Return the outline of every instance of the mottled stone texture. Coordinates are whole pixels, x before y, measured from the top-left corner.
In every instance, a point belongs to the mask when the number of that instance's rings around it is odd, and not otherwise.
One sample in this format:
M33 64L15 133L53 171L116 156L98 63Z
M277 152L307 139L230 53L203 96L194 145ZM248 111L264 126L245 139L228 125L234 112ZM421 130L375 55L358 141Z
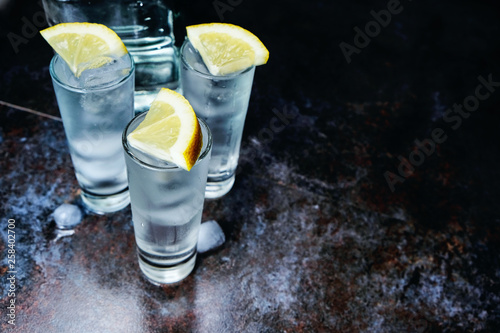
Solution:
M57 233L51 213L62 203L78 203L78 191L61 122L0 103L0 331L11 332L498 332L500 321L500 194L498 141L500 88L495 82L473 113L451 113L455 104L470 103L482 78L500 83L498 10L494 1L400 1L401 11L391 16L391 21L347 62L338 44L343 42L355 45L356 27L364 30L372 15L388 8L387 0L354 4L349 1L199 1L180 3L181 24L221 21L235 23L255 32L270 49L270 63L257 69L243 140L237 179L233 190L222 199L205 202L203 220L216 219L227 235L223 247L199 256L194 273L177 285L158 287L147 282L138 270L130 209L105 216L87 215L69 237ZM48 71L51 50L38 35L26 36L15 53L8 36L23 36L24 25L40 12L39 4L10 1L0 10L1 22L0 100L59 117ZM16 327L7 323L8 288L7 244L8 219L16 220ZM419 155L413 152L439 128L446 139ZM415 162L410 171L404 167L405 159ZM385 175L389 175L395 186L391 190Z

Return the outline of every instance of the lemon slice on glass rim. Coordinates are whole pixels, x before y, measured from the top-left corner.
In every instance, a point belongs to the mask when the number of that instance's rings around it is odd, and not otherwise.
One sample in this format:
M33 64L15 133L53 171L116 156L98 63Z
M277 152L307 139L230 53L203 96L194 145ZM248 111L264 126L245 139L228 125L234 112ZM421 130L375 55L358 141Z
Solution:
M194 111L189 103L183 96L176 92L163 87L153 102L144 120L140 123L138 127L126 137L130 145L135 148L165 161L174 163L181 168L189 171L197 161L201 151L203 141L201 129Z
M128 53L127 49L121 39L114 31L102 24L90 23L61 23L45 29L39 32L54 50L68 65L70 69L78 78L85 69L98 68Z
M267 63L269 57L269 53L267 49L259 39L254 34L243 28L236 25L223 23L209 23L189 26L186 28L188 38L192 45L200 54L211 75L225 75L240 71L252 66L258 66Z

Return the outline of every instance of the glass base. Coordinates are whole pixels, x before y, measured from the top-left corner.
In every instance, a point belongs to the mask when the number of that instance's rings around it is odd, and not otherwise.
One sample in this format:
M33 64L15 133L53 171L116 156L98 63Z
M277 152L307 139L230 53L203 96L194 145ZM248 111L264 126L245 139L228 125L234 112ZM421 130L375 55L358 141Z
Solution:
M122 209L129 205L130 201L129 191L127 187L124 191L111 195L99 195L91 194L82 190L81 194L81 198L84 205L86 209L94 213L99 214L113 213Z
M233 175L233 176L225 180L221 181L211 181L209 176L206 187L205 192L205 197L209 199L216 199L221 197L228 193L231 189L232 188L235 181L235 175Z
M139 265L143 273L150 282L156 285L169 284L175 283L180 281L187 277L191 273L195 266L197 254L195 250L192 255L184 261L174 266L165 267L157 266L150 262L138 253Z

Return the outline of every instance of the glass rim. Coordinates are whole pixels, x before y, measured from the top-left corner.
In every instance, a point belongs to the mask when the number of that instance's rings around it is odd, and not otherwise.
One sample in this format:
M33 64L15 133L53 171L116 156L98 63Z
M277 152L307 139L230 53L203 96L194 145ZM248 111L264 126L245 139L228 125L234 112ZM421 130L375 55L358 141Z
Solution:
M256 67L253 65L241 71L236 72L225 75L214 75L210 73L208 73L202 72L196 69L192 66L191 65L184 56L184 49L187 45L188 43L192 45L187 37L186 37L180 49L180 58L182 62L182 63L186 65L188 69L194 72L200 76L207 78L221 80L227 80L232 79L247 73Z
M131 151L130 146L127 139L127 133L131 125L140 117L146 115L148 111L137 114L128 124L127 124L122 134L122 145L126 154L133 160L140 165L144 166L150 169L168 171L182 170L186 171L171 161L167 163L172 163L171 165L161 166L153 165L146 162L141 159L135 154ZM201 151L199 156L196 162L193 167L200 163L208 155L212 148L212 134L210 129L207 123L201 118L197 117L200 126L204 126L208 135L207 142L205 149Z
M123 76L119 81L114 81L105 85L100 86L93 88L86 88L76 87L63 82L55 72L54 65L57 59L64 61L62 57L59 54L55 53L51 60L49 67L49 71L50 75L54 82L57 82L57 84L69 90L82 93L90 92L94 92L108 90L121 84L126 81L134 74L135 70L135 64L132 56L129 52L127 54L130 60L131 65L130 70L127 75Z

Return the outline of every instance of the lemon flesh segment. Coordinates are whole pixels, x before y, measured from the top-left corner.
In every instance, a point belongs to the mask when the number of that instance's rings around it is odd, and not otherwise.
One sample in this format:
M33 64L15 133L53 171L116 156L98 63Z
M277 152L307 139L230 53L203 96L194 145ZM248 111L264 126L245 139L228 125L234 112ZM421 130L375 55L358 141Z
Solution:
M84 70L98 68L128 53L127 49L119 37L114 31L103 25L91 23L62 23L40 31L42 36L62 59L66 62L73 73L79 77Z
M255 52L248 43L240 39L231 37L231 35L224 33L204 33L199 36L199 39L202 46L199 51L207 66L212 74L223 75L238 71L253 66L255 59Z
M193 109L187 100L181 95L163 87L153 102L149 111L145 118L134 131L133 131L126 137L131 146L159 159L174 163L181 168L189 171L197 161L201 151L202 145L202 136L201 129Z
M167 102L160 100L156 100L151 106L146 117L135 130L137 131L143 128L153 124L159 121L164 118L166 118L174 114L176 109Z
M236 25L220 23L210 23L190 26L186 27L188 38L193 46L200 54L211 75L225 75L240 71L252 66L258 66L267 63L269 56L269 52L259 39L250 32Z

